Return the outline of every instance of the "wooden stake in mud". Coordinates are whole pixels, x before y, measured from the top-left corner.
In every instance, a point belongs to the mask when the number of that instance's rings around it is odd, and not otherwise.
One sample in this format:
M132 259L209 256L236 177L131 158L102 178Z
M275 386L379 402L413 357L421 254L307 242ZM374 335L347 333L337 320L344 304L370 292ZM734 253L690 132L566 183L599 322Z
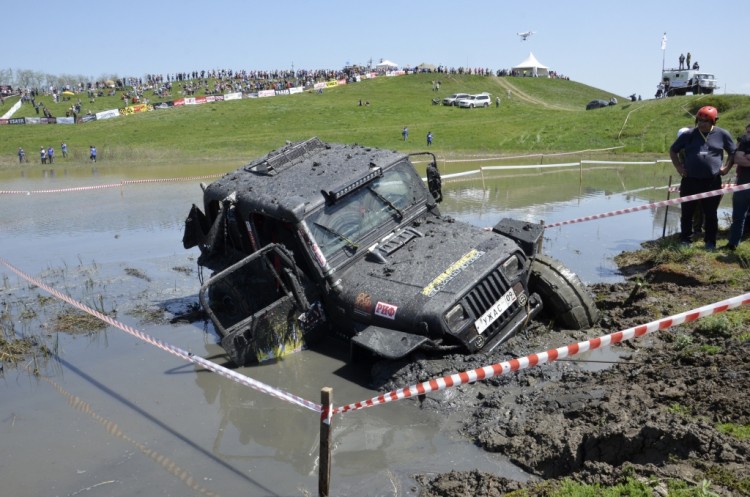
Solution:
M536 249L538 254L542 254L543 252L543 245L544 233L542 230L542 236L538 239L537 244L537 249ZM544 221L543 219L539 221L539 225L544 226Z
M332 427L332 417L329 413L333 407L333 397L332 388L328 387L324 387L321 391L321 403L323 410L320 422L320 442L319 465L319 497L328 497L330 488L330 479L332 455L331 453L332 447L331 443Z
M663 227L662 238L664 238L666 234L666 229L669 206L668 204L665 208L665 213ZM667 191L667 200L671 199L670 198L672 182L672 175L670 175L669 178L668 186Z

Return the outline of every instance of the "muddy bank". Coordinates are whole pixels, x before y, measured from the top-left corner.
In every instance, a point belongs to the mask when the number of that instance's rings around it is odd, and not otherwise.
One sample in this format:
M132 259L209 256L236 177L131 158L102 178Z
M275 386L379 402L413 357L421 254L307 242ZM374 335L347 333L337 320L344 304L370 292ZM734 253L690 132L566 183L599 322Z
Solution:
M658 496L682 487L704 488L718 495L750 495L750 399L746 393L750 375L750 315L746 307L651 334L610 348L620 359L610 367L589 357L557 362L432 395L421 401L421 409L464 414L460 432L471 442L490 452L502 453L526 471L538 477L539 483L526 485L477 471L416 475L422 497L497 496L523 487L528 495L552 495L564 479L587 484L615 485L627 482L640 482ZM592 286L603 317L599 328L578 333L555 330L551 323L535 323L523 336L513 340L504 353L489 357L450 357L437 360L426 359L380 374L384 389L402 386L435 376L497 362L621 330L744 293L750 286L746 260L735 254L665 252L660 249L622 257L619 262L630 279L625 283Z

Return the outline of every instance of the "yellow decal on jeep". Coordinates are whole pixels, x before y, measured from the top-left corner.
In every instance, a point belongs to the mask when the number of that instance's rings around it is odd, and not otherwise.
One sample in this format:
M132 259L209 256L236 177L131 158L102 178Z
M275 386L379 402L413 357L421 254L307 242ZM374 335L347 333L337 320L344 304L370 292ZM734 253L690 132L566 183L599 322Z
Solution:
M456 276L463 270L469 266L485 253L484 252L473 249L462 257L434 279L433 281L422 290L422 294L428 297L432 297L436 294L443 288Z

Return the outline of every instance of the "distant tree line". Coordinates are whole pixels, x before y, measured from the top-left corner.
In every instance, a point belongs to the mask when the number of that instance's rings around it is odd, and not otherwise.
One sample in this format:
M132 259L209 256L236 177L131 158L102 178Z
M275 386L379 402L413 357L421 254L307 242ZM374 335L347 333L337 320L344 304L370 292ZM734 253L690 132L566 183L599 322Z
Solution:
M67 74L55 75L43 72L23 69L0 69L0 85L8 85L14 88L48 88L50 87L63 88L67 86L73 87L84 81L105 81L111 79L118 79L113 75L102 75L95 79L92 77L79 74Z

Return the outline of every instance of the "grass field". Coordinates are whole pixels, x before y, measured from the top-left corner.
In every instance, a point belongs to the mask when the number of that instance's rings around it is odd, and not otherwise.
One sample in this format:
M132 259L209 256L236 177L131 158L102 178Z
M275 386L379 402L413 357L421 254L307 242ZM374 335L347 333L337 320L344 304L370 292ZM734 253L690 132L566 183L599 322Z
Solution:
M169 109L74 125L34 125L0 126L0 167L17 166L17 147L24 147L31 164L38 163L38 149L52 145L60 158L59 144L67 141L73 161L86 162L89 144L98 147L100 161L247 161L282 145L287 140L300 140L315 136L327 141L355 143L418 152L426 148L425 136L430 130L434 137L432 149L439 157L494 156L561 152L618 147L615 154L664 158L678 128L693 124L692 114L702 105L715 105L720 111L720 125L738 136L750 120L750 95L702 95L633 102L618 96L619 105L590 111L583 110L590 99L610 99L611 94L576 82L554 79L437 74L419 74L373 79L325 90L321 95L314 92L269 98L248 99ZM499 108L463 109L432 104L431 100L456 92L478 93L486 90L503 101ZM85 94L80 95L83 113L123 107L120 93L114 97L100 97L90 104ZM74 100L55 103L44 95L40 99L55 116L62 116ZM36 116L33 106L26 104L13 117ZM15 96L0 106L0 113L6 112L15 102ZM402 127L409 127L409 141L401 141ZM440 92L432 92L432 80L441 80ZM181 98L176 85L170 98ZM160 101L147 93L153 104ZM360 99L371 104L358 106Z

